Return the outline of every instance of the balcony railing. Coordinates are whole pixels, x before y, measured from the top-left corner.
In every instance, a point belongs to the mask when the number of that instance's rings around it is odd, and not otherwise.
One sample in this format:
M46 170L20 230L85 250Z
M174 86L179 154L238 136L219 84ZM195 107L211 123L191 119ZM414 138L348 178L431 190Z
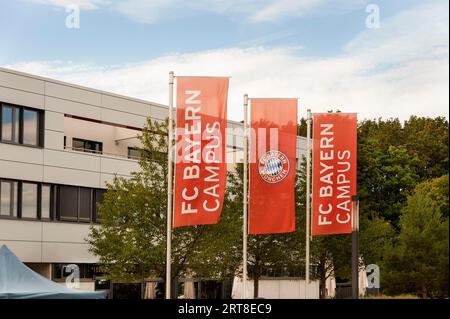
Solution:
M100 151L93 150L89 149L64 146L64 149L67 150L71 151L89 153L99 155L104 155L112 157L116 157L124 159L139 160L139 158L135 156L124 155L124 154L111 153Z

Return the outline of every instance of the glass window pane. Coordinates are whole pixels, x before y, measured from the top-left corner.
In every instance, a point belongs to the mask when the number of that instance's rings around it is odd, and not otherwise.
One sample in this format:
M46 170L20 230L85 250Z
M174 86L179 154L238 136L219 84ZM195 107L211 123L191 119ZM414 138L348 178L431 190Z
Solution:
M104 198L104 194L106 193L106 190L102 189L96 189L95 192L95 221L100 221L100 219L98 213L98 209L97 205L102 203Z
M91 192L92 192L90 188L80 188L80 192L79 213L79 218L85 220L90 220L91 216L92 204L92 199Z
M16 217L17 215L18 182L14 181L2 181L0 184L0 216L9 216Z
M25 144L34 145L38 145L38 113L35 111L28 110L24 110L23 115L23 143Z
M92 141L85 141L84 147L86 152L99 153L101 153L102 149L102 148L101 144L103 143Z
M7 141L12 141L13 139L13 109L10 107L3 106L2 111L2 140Z
M41 210L41 218L45 219L49 219L50 217L50 199L51 187L48 185L43 185L42 188Z
M38 185L36 184L27 183L23 183L22 186L22 218L37 218L37 199Z
M15 108L15 112L14 125L14 137L13 139L15 143L19 143L19 132L20 124L19 126L20 114L20 110L19 108Z
M128 147L128 158L135 159L140 159L141 157L141 150L137 148Z
M10 182L6 182L2 181L0 184L0 215L3 216L11 216L11 190L12 192L11 184Z
M100 142L95 142L95 150L96 152L101 154L102 152L102 143Z
M78 219L78 187L66 186L60 186L60 217L63 219Z
M92 153L97 153L101 154L102 152L102 143L100 142L85 140L81 139L73 138L72 143L72 149Z
M16 217L17 217L18 201L18 183L19 182L15 181L11 184L13 184L13 195L12 193L13 201L13 216Z
M72 148L76 150L83 150L84 148L84 142L82 140L74 139L73 138L72 144Z
M85 141L84 146L85 144L85 151L95 151L95 145L94 143L89 141Z

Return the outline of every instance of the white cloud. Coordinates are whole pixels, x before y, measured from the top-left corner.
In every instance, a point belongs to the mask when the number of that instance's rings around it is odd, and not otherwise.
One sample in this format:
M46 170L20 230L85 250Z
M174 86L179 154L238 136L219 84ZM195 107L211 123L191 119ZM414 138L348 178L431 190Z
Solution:
M369 29L359 34L343 48L349 53L364 56L367 61L371 63L381 63L384 61L391 63L396 63L423 58L444 56L448 55L448 35L449 18L448 14L449 4L444 2L430 1L430 3L418 6L400 13L390 19L386 19L381 18L381 29Z
M76 5L80 7L80 9L89 10L93 10L98 9L102 6L105 6L111 4L111 1L103 0L28 0L28 1L40 4L49 5L56 7L60 7L65 8L70 5Z
M110 67L57 62L35 62L12 65L8 67L109 91L166 104L168 91L167 82L168 73L171 69L180 75L232 75L229 94L229 117L236 120L242 120L242 97L245 92L254 97L299 97L302 116L309 107L316 113L338 108L343 111L358 112L361 118L398 117L405 119L413 114L423 116L444 116L448 118L449 92L448 25L448 5L433 4L420 6L382 22L381 29L363 31L346 46L343 55L327 58L303 58L295 48L273 48L255 47L246 49L234 48L205 51L187 54L173 54L139 63Z
M222 15L232 15L238 13L247 13L258 10L265 4L268 3L268 0L193 0L189 1L179 0L155 0L151 1L145 0L120 0L111 8L137 22L150 24L158 22L161 19L167 17L173 17L174 14L178 14L192 10L199 12L211 12Z
M290 17L300 17L311 13L334 14L360 8L368 0L192 0L188 1L182 0L23 0L26 1L58 7L65 7L70 4L74 4L79 5L81 9L89 10L100 9L107 9L115 11L139 23L153 24L164 18L192 10L198 11L211 12L233 18L240 17L245 14L247 18L243 21L254 23L275 22Z
M304 15L314 8L322 4L327 1L321 0L278 0L280 1L275 1L266 6L262 8L251 16L251 21L255 22L259 22L274 21L286 16L300 16Z
M149 24L154 23L159 20L164 11L172 7L176 4L182 4L182 2L178 0L154 0L150 1L146 0L128 0L126 1L119 1L112 9L116 11L137 22L141 23L145 23Z
M160 18L169 16L178 10L180 11L192 9L199 11L205 11L232 17L236 17L237 14L245 14L247 18L243 21L255 23L274 22L287 18L304 16L312 13L331 14L341 13L360 8L368 1L366 0L193 0L189 1L177 0L157 0L153 1L143 0L120 0L114 9L124 14L133 20L143 23L156 23Z

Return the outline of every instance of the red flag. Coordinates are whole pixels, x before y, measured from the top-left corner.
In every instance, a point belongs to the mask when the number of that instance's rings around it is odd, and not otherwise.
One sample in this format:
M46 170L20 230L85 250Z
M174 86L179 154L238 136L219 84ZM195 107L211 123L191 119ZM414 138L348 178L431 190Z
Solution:
M357 118L356 114L331 113L314 115L313 128L313 189L312 212L312 235L352 233L352 206L351 197L356 194L357 136Z
M282 233L295 231L295 200L294 196L295 184L297 129L297 99L251 99L251 133L250 179L249 234L258 234Z
M214 224L219 222L226 185L226 163L225 159L226 143L225 145L227 119L226 118L227 110L228 78L194 77L177 77L177 140L175 161L174 220L174 227L194 225Z

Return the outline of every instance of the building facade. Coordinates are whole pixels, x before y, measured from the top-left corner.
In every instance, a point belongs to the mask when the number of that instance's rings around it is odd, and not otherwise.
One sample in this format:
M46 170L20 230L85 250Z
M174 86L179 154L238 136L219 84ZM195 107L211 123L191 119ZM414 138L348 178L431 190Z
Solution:
M96 290L96 275L100 272L96 266L97 257L90 253L86 241L91 226L98 225L96 203L101 202L106 186L115 176L129 177L131 172L139 170L136 147L140 146L138 137L148 117L162 122L167 116L167 107L159 104L92 89L7 69L0 69L0 244L5 244L27 265L44 276L57 281L65 279L67 264L78 264L80 271L81 289ZM231 170L234 162L242 160L242 123L229 121L228 127L238 129L227 134L227 158ZM305 153L306 141L299 136L297 146L298 157Z

